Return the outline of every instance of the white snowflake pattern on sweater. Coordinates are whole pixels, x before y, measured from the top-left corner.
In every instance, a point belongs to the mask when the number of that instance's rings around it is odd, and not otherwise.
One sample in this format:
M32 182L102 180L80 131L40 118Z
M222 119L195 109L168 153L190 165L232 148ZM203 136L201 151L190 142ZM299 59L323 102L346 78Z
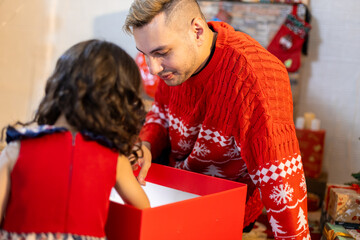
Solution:
M272 194L270 195L270 199L274 199L274 200L276 203L278 205L282 203L284 204L289 202L292 200L294 189L290 187L288 183L284 184L280 184L279 186L274 186L273 191L272 189Z
M196 142L195 147L194 145L193 152L194 154L199 156L204 157L211 152L206 146L205 144L201 144L198 142Z

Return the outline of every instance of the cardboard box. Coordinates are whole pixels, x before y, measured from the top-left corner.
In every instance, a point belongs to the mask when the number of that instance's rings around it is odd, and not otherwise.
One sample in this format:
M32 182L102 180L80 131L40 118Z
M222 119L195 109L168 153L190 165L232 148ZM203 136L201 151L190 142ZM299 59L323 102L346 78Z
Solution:
M325 130L314 131L306 129L296 129L296 133L299 143L300 151L301 153L305 176L314 178L318 178L321 174L323 158L324 147L325 135Z
M201 239L212 240L225 239L229 240L242 238L243 223L246 197L246 185L241 183L231 181L173 168L153 163L146 179L148 182L168 187L200 196L193 198L142 210L137 209L131 206L112 202L110 204L108 220L106 226L106 232L108 240L116 240L120 239L131 240L174 240Z

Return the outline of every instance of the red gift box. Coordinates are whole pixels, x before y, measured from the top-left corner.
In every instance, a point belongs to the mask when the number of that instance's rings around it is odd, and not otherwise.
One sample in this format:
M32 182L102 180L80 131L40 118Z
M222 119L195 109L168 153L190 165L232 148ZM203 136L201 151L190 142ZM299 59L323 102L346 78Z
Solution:
M242 235L246 195L246 185L241 183L213 177L165 166L156 164L152 164L146 179L149 182L182 191L199 195L199 197L180 201L156 207L140 210L128 205L121 204L114 202L110 202L109 214L106 226L106 235L109 240L116 240L120 239L133 240L168 240L205 239L209 240L228 239L241 239Z
M304 171L305 176L314 178L318 178L320 176L322 168L323 156L324 149L325 131L323 130L316 131L305 129L296 129L296 133L299 143L302 160Z

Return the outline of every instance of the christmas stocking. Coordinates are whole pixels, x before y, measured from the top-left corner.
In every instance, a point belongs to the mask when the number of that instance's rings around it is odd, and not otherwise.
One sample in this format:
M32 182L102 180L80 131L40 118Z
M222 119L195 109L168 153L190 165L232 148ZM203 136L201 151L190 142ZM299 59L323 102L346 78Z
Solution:
M144 54L140 52L138 52L138 54L136 56L135 61L139 68L141 74L143 86L146 93L149 97L154 98L155 98L155 93L160 80L160 78L158 76L154 75L151 74L149 69L146 63Z
M293 72L297 71L300 66L301 62L301 52L303 43L306 36L311 28L310 24L303 21L293 14L289 14L286 19L284 23L270 43L267 49L273 54L281 60L287 68L288 72Z

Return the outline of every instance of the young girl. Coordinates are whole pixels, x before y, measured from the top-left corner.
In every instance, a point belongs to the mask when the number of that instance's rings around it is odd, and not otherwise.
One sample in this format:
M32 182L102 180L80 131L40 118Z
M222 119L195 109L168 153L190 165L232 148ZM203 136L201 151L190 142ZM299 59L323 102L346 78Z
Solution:
M139 95L141 80L136 63L124 50L109 42L96 40L91 40L76 44L64 53L57 62L55 70L46 83L45 96L41 102L34 119L31 123L37 123L38 127L32 129L26 124L19 124L25 127L19 130L8 126L6 140L8 144L1 154L0 159L0 219L2 227L0 231L0 239L105 239L104 226L106 222L110 193L113 186L125 202L141 209L150 207L149 200L133 174L131 165L127 157L131 155L137 160L136 150L141 146L135 145L144 115L143 105Z

